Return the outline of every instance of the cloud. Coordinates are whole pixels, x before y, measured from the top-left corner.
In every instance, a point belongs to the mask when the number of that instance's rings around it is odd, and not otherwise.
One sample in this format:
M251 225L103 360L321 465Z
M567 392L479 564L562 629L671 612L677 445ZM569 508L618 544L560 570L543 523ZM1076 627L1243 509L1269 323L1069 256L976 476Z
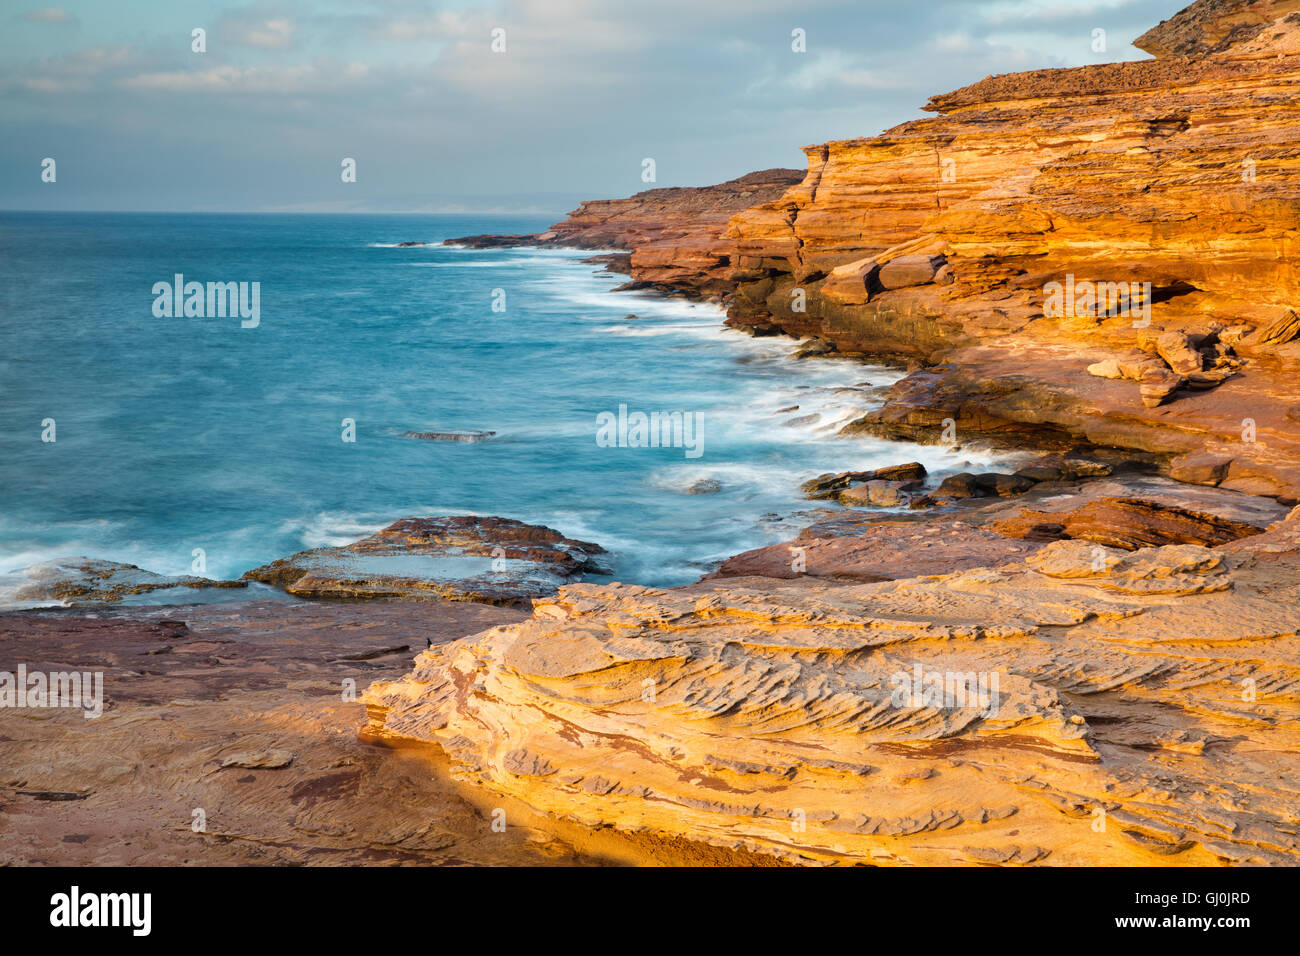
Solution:
M292 19L282 16L274 16L269 18L253 17L223 17L218 23L216 29L217 34L228 42L239 45L264 49L287 49L293 45L295 38L295 24Z
M61 7L49 7L44 9L28 11L21 15L21 19L34 23L59 24L74 24L78 22L77 18Z
M51 203L54 191L24 192L29 176L4 174L56 148L95 153L103 184L85 202L111 208L326 208L454 209L459 195L555 192L593 197L625 195L640 188L640 158L656 157L661 186L712 183L761 167L803 165L799 145L869 136L921 115L928 96L969 85L987 74L1144 56L1127 41L1177 10L1186 0L800 0L656 0L655 5L579 0L187 0L156 16L139 0L119 15L95 18L95 47L85 48L87 30L17 25L0 37L0 207ZM213 12L204 56L189 51L192 1ZM367 163L361 182L343 187L336 169L342 155ZM1106 28L1111 50L1093 53L1091 29ZM492 52L492 29L507 30L507 52ZM791 50L791 29L807 30L807 51ZM145 175L139 158L143 153L167 159ZM449 194L431 201L427 190L443 182ZM104 145L124 144L121 156L105 154ZM495 207L478 198L465 209Z
M353 88L355 83L368 75L369 67L363 63L352 63L341 67L333 64L324 67L313 64L286 66L239 68L228 64L201 71L182 71L143 73L121 79L119 86L127 89L143 91L192 93L205 92L253 94L306 94Z
M6 87L16 87L39 93L75 93L91 91L102 87L104 77L110 77L141 63L130 45L121 45L90 48L21 65L8 66L0 75L0 84Z
M1096 18L1113 11L1135 4L1141 0L996 0L981 6L980 11L982 20L991 24L1010 24L1023 25L1031 23L1047 23L1089 17Z

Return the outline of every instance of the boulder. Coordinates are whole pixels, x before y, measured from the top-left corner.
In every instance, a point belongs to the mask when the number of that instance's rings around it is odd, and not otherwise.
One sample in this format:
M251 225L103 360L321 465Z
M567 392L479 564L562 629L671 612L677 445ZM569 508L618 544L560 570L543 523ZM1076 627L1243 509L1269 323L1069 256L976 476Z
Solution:
M925 467L917 461L904 464L884 467L875 470L858 472L828 473L806 482L800 487L806 497L814 499L833 498L839 492L854 484L876 480L895 481L923 480L927 473Z
M244 578L278 586L294 596L322 599L392 598L472 601L503 606L529 606L532 600L552 594L561 586L580 579L584 573L601 573L595 557L606 553L599 545L567 538L553 529L503 518L471 516L405 518L367 538L342 547L323 547L302 552L247 572Z
M1024 493L1036 483L1033 479L1024 475L1016 474L986 473L975 476L975 483L976 487L987 494L1002 497L1008 497Z
M833 268L820 289L820 295L845 305L861 305L867 303L870 298L872 284L876 279L879 267L873 258L865 258Z
M920 255L905 255L894 259L881 266L877 278L883 288L889 290L925 285L933 281L940 268L947 261L944 256Z
M968 473L960 473L944 479L934 493L935 499L952 499L978 497L983 495L977 483L976 475Z
M1140 394L1143 404L1148 408L1154 408L1159 406L1175 391L1183 384L1182 376L1170 370L1149 369L1143 376L1140 385Z
M877 507L898 507L906 503L905 490L910 483L875 479L849 488L839 494L838 499L842 504L859 506L867 505Z
M1160 334L1155 343L1157 353L1173 371L1184 376L1203 369L1203 358L1191 341L1188 335L1180 332L1171 331Z
M1099 377L1110 379L1119 379L1124 377L1119 361L1114 359L1109 359L1087 366L1088 373Z

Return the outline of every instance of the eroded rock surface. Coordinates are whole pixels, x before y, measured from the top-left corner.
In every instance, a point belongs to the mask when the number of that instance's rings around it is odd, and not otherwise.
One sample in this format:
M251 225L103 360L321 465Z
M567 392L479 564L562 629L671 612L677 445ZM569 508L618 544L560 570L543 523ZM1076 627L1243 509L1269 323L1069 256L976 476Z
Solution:
M491 808L470 803L424 754L369 746L355 738L357 706L350 689L406 671L415 650L525 616L518 610L461 603L319 604L280 601L150 609L107 609L94 619L61 613L0 615L0 671L97 671L103 673L104 714L89 720L77 709L0 707L0 865L465 865L559 865L600 862L513 815L504 833L492 830Z
M56 604L73 607L122 602L139 596L169 590L180 600L219 600L209 589L245 589L248 581L224 581L194 576L171 576L159 574L125 563L77 556L32 565L22 573L27 583L20 584L12 594L15 604L45 605Z
M475 601L480 603L526 606L534 598L551 594L562 584L579 579L583 573L597 570L596 557L606 552L598 545L567 538L555 530L509 519L472 516L405 518L369 537L342 547L318 548L292 555L246 573L243 577L279 586L297 597L345 599L402 598Z
M483 248L524 245L553 245L577 248L627 250L631 255L605 258L608 269L631 273L634 287L689 291L693 295L716 297L729 291L733 243L725 235L731 216L751 207L775 199L804 177L800 170L773 169L752 173L715 186L655 188L621 200L600 200L584 202L562 222L555 224L548 232L529 236L477 236L448 240L447 244Z
M1057 541L997 566L869 584L730 585L661 590L617 584L567 586L523 623L499 627L426 652L404 680L373 685L365 696L372 734L437 742L464 779L568 820L696 840L807 863L952 864L1272 864L1300 862L1295 796L1300 774L1300 516L1218 550L1188 544L1124 551L1082 541Z

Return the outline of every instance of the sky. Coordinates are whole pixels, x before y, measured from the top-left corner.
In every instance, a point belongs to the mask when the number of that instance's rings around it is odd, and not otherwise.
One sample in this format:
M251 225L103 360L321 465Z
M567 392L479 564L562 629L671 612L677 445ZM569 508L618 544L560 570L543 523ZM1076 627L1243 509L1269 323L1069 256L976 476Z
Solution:
M564 213L582 199L620 197L651 186L703 186L771 166L807 167L800 146L873 134L921 115L927 98L1003 72L1147 58L1130 41L1191 0L465 0L441 3L424 0L253 0L69 0L57 6L0 0L0 209L177 211ZM343 159L356 162L356 182L342 182ZM655 183L641 181L645 158L655 160ZM44 159L55 159L54 183L41 181ZM204 52L195 52L194 30L204 30ZM793 50L795 30L803 31L805 50ZM1095 50L1097 30L1105 30L1105 51Z

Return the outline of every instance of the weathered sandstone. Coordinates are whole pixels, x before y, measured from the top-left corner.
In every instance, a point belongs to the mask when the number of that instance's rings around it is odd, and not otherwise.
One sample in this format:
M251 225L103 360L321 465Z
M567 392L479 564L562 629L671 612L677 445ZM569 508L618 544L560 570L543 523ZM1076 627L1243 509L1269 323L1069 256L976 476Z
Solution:
M609 257L608 268L630 270L635 287L690 291L694 295L719 296L731 289L729 274L733 244L724 236L731 215L776 198L803 178L798 170L773 169L749 174L716 186L655 188L641 192L626 199L587 201L546 233L530 236L475 236L449 240L448 244L485 248L524 245L553 245L577 248L625 250L631 252L625 267L619 258Z
M532 599L553 593L560 585L580 579L583 573L598 570L595 557L606 552L598 545L566 538L552 529L503 518L471 516L405 518L367 538L342 547L317 548L284 558L245 573L244 578L273 584L298 597L345 599L401 598L474 601L491 604L527 606Z
M319 604L281 601L161 608L108 608L91 617L49 612L0 615L0 670L13 673L20 662L33 671L100 670L105 698L103 716L89 720L78 710L0 708L0 806L4 806L0 865L124 866L233 865L569 865L602 861L513 814L505 831L493 830L491 808L474 803L423 753L369 746L355 737L357 705L350 690L408 671L414 651L525 617L519 610L462 603Z
M1086 542L1057 541L1000 566L876 583L749 587L706 584L668 591L625 585L574 585L538 605L529 621L497 628L424 653L406 679L373 685L365 696L372 734L435 742L445 749L458 776L567 820L647 834L667 834L804 863L949 864L1153 864L1294 863L1300 860L1293 791L1300 778L1300 513L1220 551L1187 544L1125 552Z

